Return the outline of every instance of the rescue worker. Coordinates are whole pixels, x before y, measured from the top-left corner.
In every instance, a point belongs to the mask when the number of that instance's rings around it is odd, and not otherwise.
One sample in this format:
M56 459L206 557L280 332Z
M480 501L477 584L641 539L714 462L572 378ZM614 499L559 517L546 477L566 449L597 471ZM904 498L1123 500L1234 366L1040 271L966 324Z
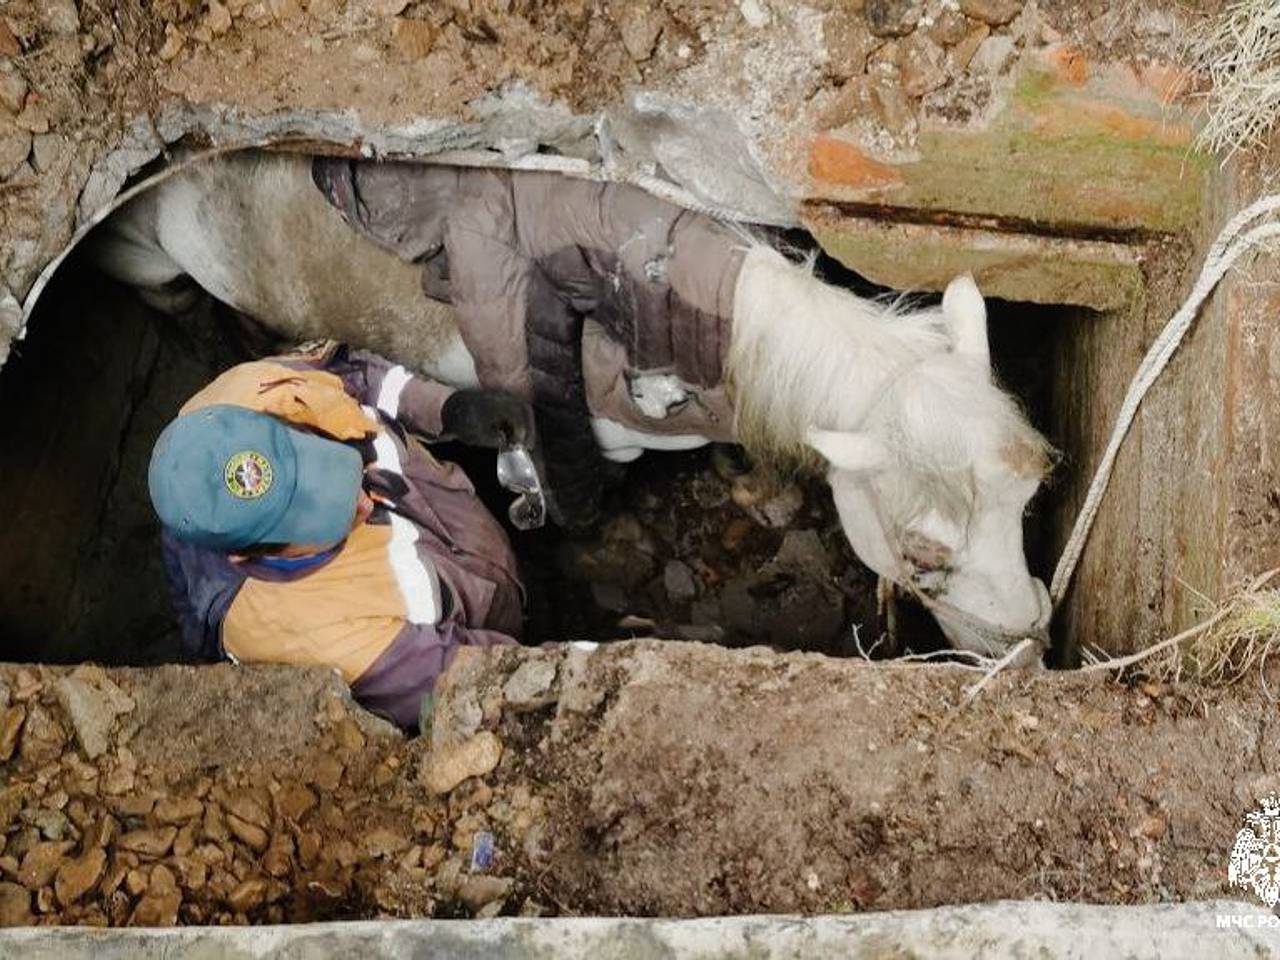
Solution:
M422 700L459 646L513 643L521 635L523 591L508 538L458 466L435 459L415 435L494 447L505 441L533 445L533 418L525 402L503 391L459 390L422 378L375 355L330 343L309 352L242 364L230 369L189 400L155 444L149 470L150 495L161 522L164 560L186 645L205 659L330 666L343 676L359 703L408 730L416 729Z

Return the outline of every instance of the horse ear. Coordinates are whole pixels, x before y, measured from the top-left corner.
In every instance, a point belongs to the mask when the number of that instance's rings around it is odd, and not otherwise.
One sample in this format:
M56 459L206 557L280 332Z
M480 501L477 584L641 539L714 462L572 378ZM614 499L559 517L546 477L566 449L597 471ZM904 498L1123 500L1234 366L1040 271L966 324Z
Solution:
M883 442L866 433L841 432L810 428L806 434L806 442L827 460L831 466L843 470L861 473L876 472L889 462L889 453Z
M989 367L990 361L987 327L987 313L984 299L977 286L972 274L967 273L953 279L947 287L942 300L942 313L950 329L955 353L973 357Z

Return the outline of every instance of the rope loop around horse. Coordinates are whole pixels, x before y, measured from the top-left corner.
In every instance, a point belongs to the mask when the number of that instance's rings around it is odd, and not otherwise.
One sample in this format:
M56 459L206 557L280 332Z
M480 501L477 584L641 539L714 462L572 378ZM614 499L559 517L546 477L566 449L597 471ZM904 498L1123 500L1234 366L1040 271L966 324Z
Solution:
M1052 607L1042 610L1039 620L1028 628L1010 629L933 596L920 589L905 566L903 552L886 519L879 499L870 488L870 482L863 480L862 485L889 553L893 559L894 569L892 575L880 575L908 595L937 618L966 627L994 646L1003 646L1007 652L1023 641L1030 641L1034 659L1039 660L1047 652L1049 645L1048 630L1052 615Z

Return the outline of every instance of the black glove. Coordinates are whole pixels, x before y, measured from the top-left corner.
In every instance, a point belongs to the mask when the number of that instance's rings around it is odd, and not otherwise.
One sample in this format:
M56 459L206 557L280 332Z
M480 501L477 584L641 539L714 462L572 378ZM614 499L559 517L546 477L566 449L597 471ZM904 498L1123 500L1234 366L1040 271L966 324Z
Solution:
M442 427L445 434L462 443L481 447L498 448L506 444L518 444L532 448L536 435L532 408L527 402L513 394L500 390L461 389L449 396L441 408Z

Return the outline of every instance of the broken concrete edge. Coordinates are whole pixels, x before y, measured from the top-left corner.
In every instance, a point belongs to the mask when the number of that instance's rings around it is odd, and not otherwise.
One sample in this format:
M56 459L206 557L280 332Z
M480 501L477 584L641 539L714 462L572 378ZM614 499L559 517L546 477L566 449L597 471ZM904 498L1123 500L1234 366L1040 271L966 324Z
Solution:
M786 227L796 226L800 192L829 199L880 199L888 187L895 205L919 209L1018 214L1051 221L1045 201L1078 206L1087 218L1159 230L1182 231L1198 213L1202 177L1182 175L1189 161L1181 142L1159 142L1147 127L1153 122L1101 101L1085 104L1106 114L1104 123L1085 109L1087 123L1064 136L1027 132L1025 112L1047 98L1057 107L1072 99L1048 82L1052 94L1012 97L1019 109L984 133L940 129L929 132L920 159L902 167L871 164L890 173L887 184L874 176L867 182L867 160L855 145L823 135L814 140L814 161L835 150L807 188L783 182L730 113L644 90L607 109L582 115L515 82L466 106L469 119L424 116L389 128L368 124L356 110L286 110L264 116L225 105L169 101L154 115L139 116L126 126L116 146L91 167L77 204L77 229L67 245L35 275L30 290L0 290L0 365L11 341L21 337L44 288L66 257L92 227L119 206L126 183L180 141L212 144L211 154L290 143L344 149L363 156L521 169L543 169L591 179L632 184L671 202L727 220ZM1089 251L1076 251L1083 268L1069 267L1039 296L1024 260L981 256L986 274L1000 277L998 296L1035 302L1069 302L1106 310L1128 295L1127 276L1117 277ZM869 266L871 279L899 288L926 289L931 285L902 264L920 259L894 257L889 236L853 257ZM1044 182L1010 207L1009 164L1029 182ZM1116 111L1136 128L1123 136L1114 129ZM1030 77L1053 76L1033 64L1022 71ZM851 182L845 168L852 162L857 174ZM1091 188L1080 194L1081 173ZM919 231L901 242L919 242ZM12 301L26 298L19 313Z
M60 254L42 267L29 291L17 290L0 300L0 364L11 340L21 338L43 290L63 261L87 233L126 200L125 184L180 141L210 143L209 155L290 143L344 149L361 156L519 169L541 169L591 179L632 184L673 203L727 220L786 227L798 225L796 190L779 182L732 116L716 108L698 107L656 92L638 92L616 106L587 116L543 99L518 83L468 105L471 120L425 116L390 128L370 125L355 111L289 110L263 116L227 106L170 101L155 115L139 116L125 128L117 145L92 167L78 201L77 229ZM1129 294L1128 277L1114 277L1096 251L1072 248L1068 261L1082 260L1084 271L1069 269L1038 298L1035 281L1006 256L982 257L985 273L1002 277L998 296L1035 302L1066 302L1107 309ZM952 153L974 134L936 133L945 140L927 153L948 158L928 192L898 205L968 210L961 198L974 187L973 164L961 164L957 183ZM919 260L893 255L891 234L876 240L880 255L865 249L853 259L869 264L871 279L900 288L918 289L930 286L901 264ZM1176 205L1162 192L1148 212L1149 226L1179 228L1198 205L1184 197ZM1122 177L1123 216L1113 197L1104 213L1125 222L1142 205L1133 200L1134 180L1146 185L1164 182L1144 168L1142 177ZM1104 137L1070 139L1070 155L1107 145ZM979 139L991 161L1010 162L999 142ZM1004 208L990 195L973 209L982 214ZM1035 172L1052 178L1063 165L1052 149L1053 163ZM1145 157L1154 147L1125 141L1114 146L1137 149ZM1107 182L1106 169L1093 178L1095 193ZM914 244L925 238L918 230L898 241ZM1180 219L1160 220L1171 207L1182 211ZM1182 193L1196 189L1192 182L1181 182ZM20 315L11 300L24 297ZM815 148L835 141L819 136ZM995 176L994 182L1007 185L1007 177Z
M1104 311L1129 309L1135 302L1144 282L1140 258L1132 247L1118 243L1004 232L959 226L889 222L844 214L829 208L807 208L803 222L826 252L851 269L877 283L896 289L942 291L952 278L969 271L986 297L1049 305L1066 304Z
M25 960L201 957L274 958L346 954L363 957L443 956L492 960L539 960L570 956L607 956L637 960L678 956L705 959L839 956L854 960L896 956L927 956L935 958L1074 957L1126 956L1132 960L1215 957L1221 960L1260 960L1280 952L1280 919L1255 905L1231 900L1125 907L1031 901L1004 901L987 904L877 913L816 916L768 915L681 920L608 918L370 921L283 926L152 929L20 928L0 931L0 955L23 956Z
M671 202L723 219L778 226L793 226L797 222L794 205L767 176L754 150L729 115L651 95L636 95L611 111L584 116L543 100L519 85L470 105L475 121L425 117L389 128L368 125L355 111L285 111L263 117L229 107L170 102L155 116L139 116L127 127L117 145L95 164L79 197L77 230L62 251L39 272L15 318L10 296L0 299L0 364L10 341L21 338L44 289L62 263L92 229L137 193L177 170L181 162L125 190L130 179L182 141L209 143L210 149L182 158L190 163L234 151L300 143L323 144L369 158L427 160L458 165L553 171L587 179L631 184ZM726 149L735 162L724 164Z

